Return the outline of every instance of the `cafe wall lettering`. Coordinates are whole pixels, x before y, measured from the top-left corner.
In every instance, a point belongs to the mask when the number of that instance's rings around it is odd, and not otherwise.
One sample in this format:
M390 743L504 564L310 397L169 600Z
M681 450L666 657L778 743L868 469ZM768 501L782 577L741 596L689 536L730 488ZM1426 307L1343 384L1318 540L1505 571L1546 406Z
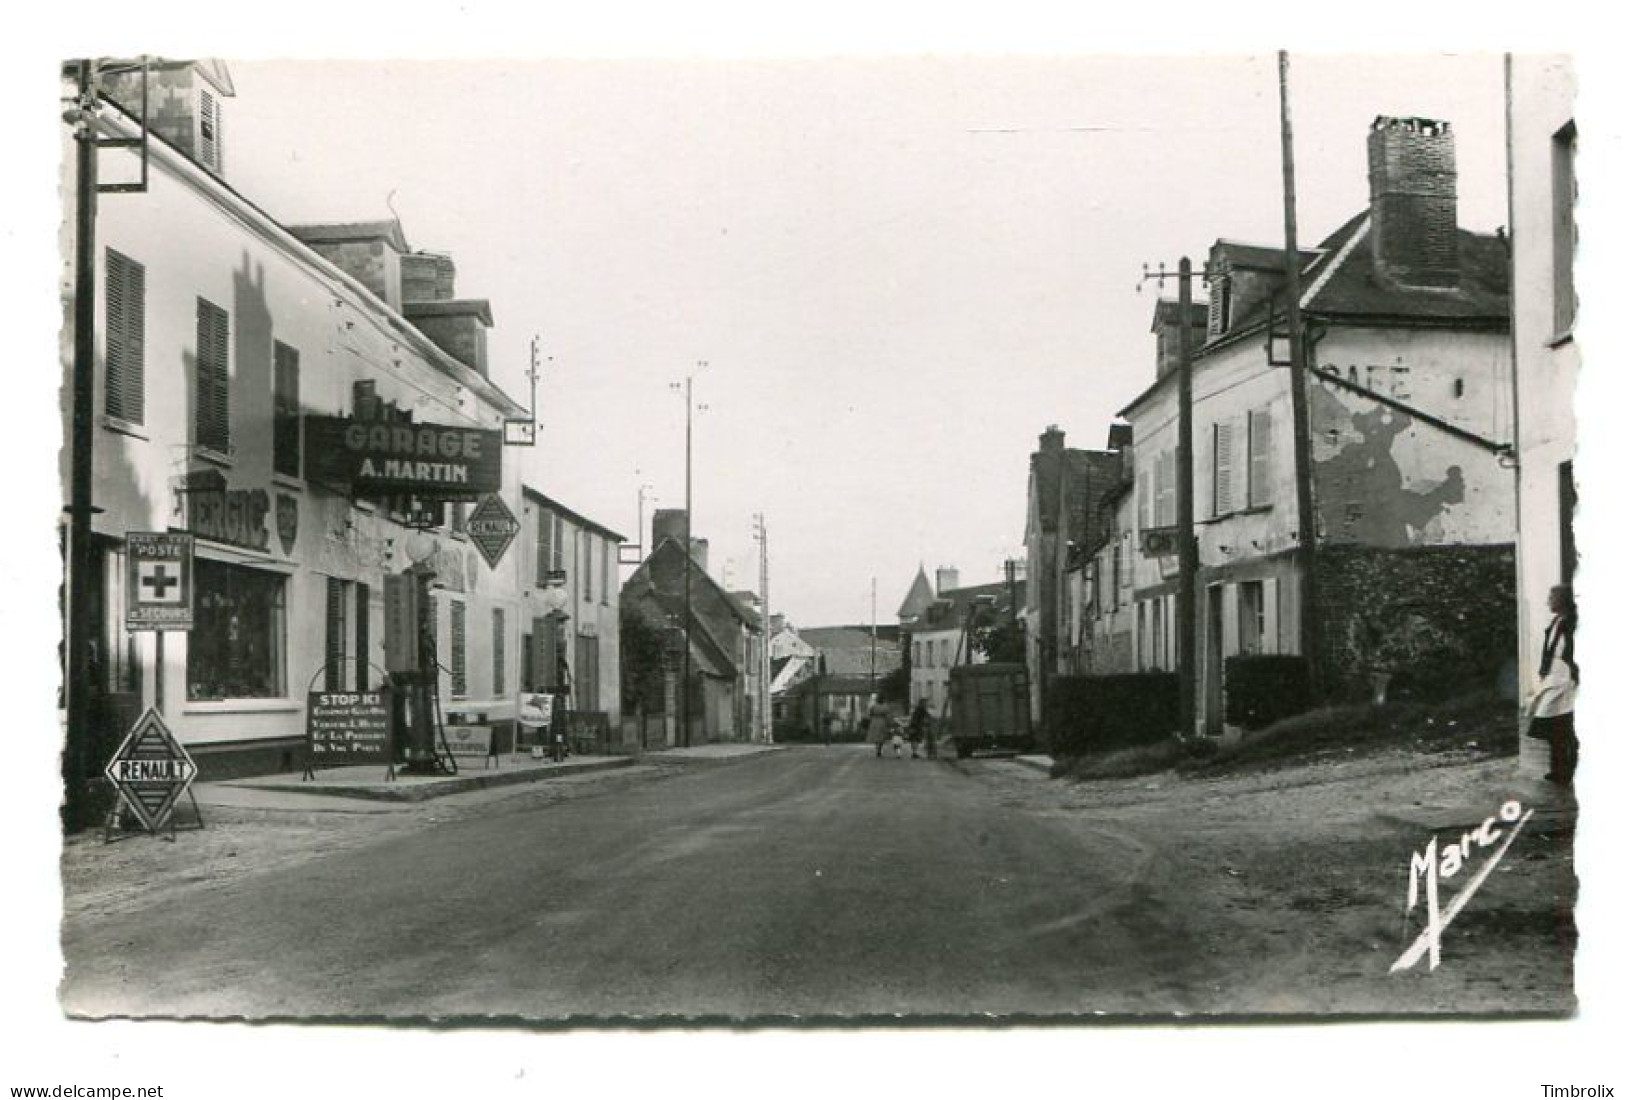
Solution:
M427 501L476 500L484 493L500 491L502 439L499 431L426 423L386 423L311 414L305 417L305 465L308 478L324 484L346 486L358 497L415 496Z
M187 529L200 538L262 552L269 549L269 533L266 522L270 509L270 495L263 489L230 489L224 475L217 470L209 469L191 474L186 481Z

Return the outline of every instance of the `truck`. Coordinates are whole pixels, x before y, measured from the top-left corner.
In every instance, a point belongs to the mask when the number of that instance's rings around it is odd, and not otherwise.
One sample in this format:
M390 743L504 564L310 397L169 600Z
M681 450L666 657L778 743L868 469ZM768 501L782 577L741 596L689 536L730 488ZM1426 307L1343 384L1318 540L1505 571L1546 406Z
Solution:
M956 666L950 670L949 697L946 726L959 759L976 755L1015 755L1034 751L1035 744L1031 727L1027 670L1024 664L1011 662L992 662L980 664Z

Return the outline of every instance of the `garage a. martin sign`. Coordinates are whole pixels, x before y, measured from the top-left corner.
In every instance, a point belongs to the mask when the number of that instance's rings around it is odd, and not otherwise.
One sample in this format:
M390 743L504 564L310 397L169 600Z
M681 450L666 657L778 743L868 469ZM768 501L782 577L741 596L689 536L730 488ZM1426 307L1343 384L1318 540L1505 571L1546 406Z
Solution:
M354 495L366 497L415 496L425 501L477 500L484 493L500 491L502 437L499 431L426 423L393 423L358 421L351 418L310 415L305 416L305 465L308 478L324 484L347 486Z

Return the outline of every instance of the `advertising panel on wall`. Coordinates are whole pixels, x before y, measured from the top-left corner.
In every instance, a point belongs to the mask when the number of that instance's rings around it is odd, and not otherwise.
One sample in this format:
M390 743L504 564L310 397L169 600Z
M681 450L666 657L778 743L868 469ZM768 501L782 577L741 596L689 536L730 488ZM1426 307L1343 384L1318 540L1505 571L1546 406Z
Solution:
M323 484L346 487L355 495L365 497L410 496L436 501L477 500L485 493L501 491L502 434L498 431L428 423L385 423L311 414L304 417L305 466L308 479Z

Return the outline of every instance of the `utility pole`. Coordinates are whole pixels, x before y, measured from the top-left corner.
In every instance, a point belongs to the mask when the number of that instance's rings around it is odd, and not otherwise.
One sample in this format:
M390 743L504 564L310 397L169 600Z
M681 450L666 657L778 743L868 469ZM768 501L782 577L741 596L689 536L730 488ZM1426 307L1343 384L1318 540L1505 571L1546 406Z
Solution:
M1312 494L1310 442L1308 418L1307 368L1301 312L1301 283L1297 239L1295 168L1288 82L1289 56L1285 50L1278 52L1278 65L1283 184L1287 318L1289 344L1297 523L1301 563L1300 648L1307 665L1311 698L1320 699L1321 682L1317 586L1317 533Z
M66 741L62 764L65 788L64 825L71 830L85 824L87 781L94 738L91 726L92 681L90 668L91 614L91 534L94 430L94 401L98 107L99 86L96 60L79 61L78 100L70 119L76 127L76 214L73 388L67 589L67 630L64 676L66 691Z
M681 386L685 402L684 517L683 530L684 545L683 598L684 615L683 628L684 645L681 692L682 713L681 718L681 743L683 747L691 747L690 707L691 650L690 637L690 623L692 616L693 527L692 497L693 381L695 375L710 365L702 359L686 376Z
M875 697L874 701L878 701L876 672L877 656L877 627L876 578L871 576L871 618L870 679L871 695Z
M653 486L647 483L640 483L638 490L638 504L637 508L638 524L637 542L640 560L646 556L650 547L643 539L644 525L644 503L646 498L657 501L659 497L652 495Z
M1178 287L1179 333L1178 399L1179 415L1176 460L1176 518L1178 546L1178 592L1176 601L1177 653L1181 736L1188 737L1194 735L1196 722L1196 618L1198 551L1194 523L1194 506L1192 356L1189 316L1192 304L1192 267L1188 256L1179 261Z
M773 743L773 718L771 706L771 645L773 637L769 588L768 532L764 513L757 513L755 517L757 538L760 544L760 558L761 618L763 629L760 666L761 691L761 736L763 743Z
M1193 416L1192 375L1194 350L1191 344L1190 323L1193 270L1189 257L1181 257L1176 274L1168 272L1160 266L1155 273L1145 266L1140 283L1178 279L1178 362L1177 367L1178 421L1175 460L1176 532L1178 579L1176 606L1176 665L1178 677L1181 736L1192 736L1196 731L1196 622L1199 558L1194 519ZM1204 267L1202 276L1205 282L1211 273Z

